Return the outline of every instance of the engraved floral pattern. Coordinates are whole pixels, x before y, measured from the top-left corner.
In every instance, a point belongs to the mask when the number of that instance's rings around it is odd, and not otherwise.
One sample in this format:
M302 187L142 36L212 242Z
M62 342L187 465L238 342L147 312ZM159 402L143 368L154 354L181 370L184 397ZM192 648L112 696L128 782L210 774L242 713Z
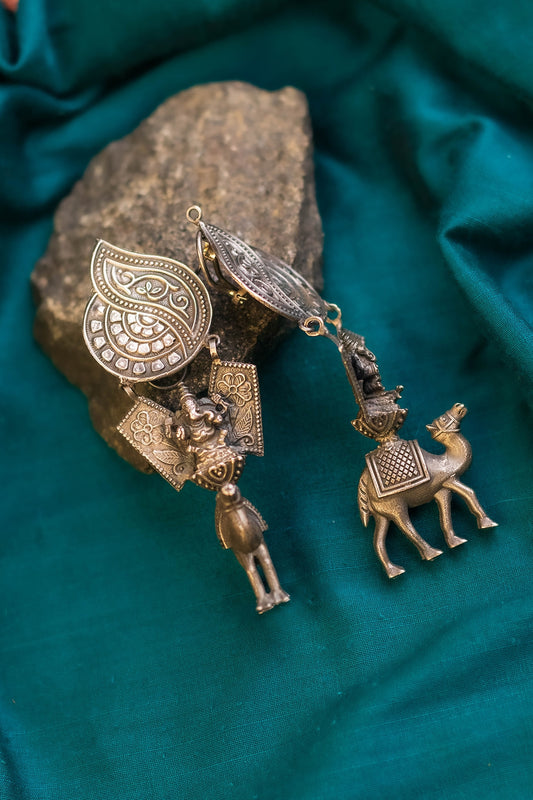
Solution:
M148 446L158 444L163 440L163 436L159 422L158 414L155 412L148 412L142 409L131 423L131 431L135 440L144 446Z
M250 401L252 397L252 389L250 381L246 377L244 373L240 372L235 373L227 372L221 378L217 385L217 390L224 396L233 401L240 407L244 406L246 402Z

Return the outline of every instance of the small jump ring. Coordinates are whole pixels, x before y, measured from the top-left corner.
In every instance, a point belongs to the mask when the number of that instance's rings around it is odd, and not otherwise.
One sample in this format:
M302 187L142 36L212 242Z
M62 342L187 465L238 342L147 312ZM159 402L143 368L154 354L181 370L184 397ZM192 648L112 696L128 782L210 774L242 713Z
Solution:
M342 317L342 312L339 306L333 303L326 303L326 307L329 309L327 310L335 312L336 316L334 317L327 316L326 322L334 326L337 330L341 327L342 323L341 319Z
M207 344L209 348L210 356L213 360L219 358L217 347L220 346L221 341L220 336L216 334L211 334L207 340Z
M310 336L316 336L323 335L327 334L327 330L322 319L316 316L310 316L299 326L303 332ZM318 326L315 330L310 326L316 325Z
M198 205L192 205L187 209L186 213L186 217L188 221L198 226L202 218L202 208Z
M138 397L135 391L132 384L126 379L120 377L120 386L130 399L137 401Z

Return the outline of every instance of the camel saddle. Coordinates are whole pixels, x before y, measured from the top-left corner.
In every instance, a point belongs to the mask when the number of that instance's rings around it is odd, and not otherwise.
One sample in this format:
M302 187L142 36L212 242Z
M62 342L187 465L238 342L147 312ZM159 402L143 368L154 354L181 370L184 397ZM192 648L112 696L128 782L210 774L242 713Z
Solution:
M416 440L396 439L382 444L375 450L366 455L366 462L377 494L380 498L400 492L431 480L425 463L420 446Z

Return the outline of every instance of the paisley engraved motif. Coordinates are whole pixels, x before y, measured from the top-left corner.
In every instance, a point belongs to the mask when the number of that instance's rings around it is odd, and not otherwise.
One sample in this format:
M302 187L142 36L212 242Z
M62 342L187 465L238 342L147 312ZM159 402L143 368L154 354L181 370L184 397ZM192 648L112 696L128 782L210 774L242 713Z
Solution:
M133 382L158 379L182 368L193 359L202 346L208 333L212 314L209 296L203 282L188 267L172 259L138 254L123 250L100 239L94 251L91 266L91 278L95 292L86 308L83 330L86 344L93 357L109 372Z
M212 225L199 221L199 227L216 254L221 273L230 282L235 283L259 301L278 313L292 320L302 323L311 316L327 317L328 311L327 305L311 285L296 271L279 259L258 249L253 248L237 237Z

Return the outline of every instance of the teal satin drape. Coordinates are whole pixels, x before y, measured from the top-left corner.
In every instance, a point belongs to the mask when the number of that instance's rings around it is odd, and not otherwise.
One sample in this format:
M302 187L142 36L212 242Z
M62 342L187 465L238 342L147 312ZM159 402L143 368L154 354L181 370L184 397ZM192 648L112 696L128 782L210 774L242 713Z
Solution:
M532 651L532 573L533 201L533 5L515 0L383 0L378 4L225 0L109 2L22 0L17 18L0 11L0 151L2 514L0 545L0 798L7 800L324 800L422 797L426 800L529 798L533 794ZM59 375L33 342L29 274L48 243L54 210L91 159L107 143L128 133L166 97L194 84L229 79L245 80L271 90L292 83L309 98L316 146L317 193L325 230L325 295L342 305L347 326L365 335L389 387L402 382L410 412L404 432L436 451L423 426L458 400L470 407L462 428L474 446L475 461L466 478L500 528L481 532L460 501L454 507L455 532L470 541L428 565L396 531L390 535L390 553L408 572L393 583L384 578L356 510L356 486L369 444L349 424L357 409L332 344L295 333L261 368L267 456L250 460L241 487L269 521L268 544L292 603L258 618L247 581L235 559L216 545L212 496L191 484L178 496L160 477L140 475L108 449L91 428L84 398ZM420 532L435 546L443 546L434 505L412 515Z

